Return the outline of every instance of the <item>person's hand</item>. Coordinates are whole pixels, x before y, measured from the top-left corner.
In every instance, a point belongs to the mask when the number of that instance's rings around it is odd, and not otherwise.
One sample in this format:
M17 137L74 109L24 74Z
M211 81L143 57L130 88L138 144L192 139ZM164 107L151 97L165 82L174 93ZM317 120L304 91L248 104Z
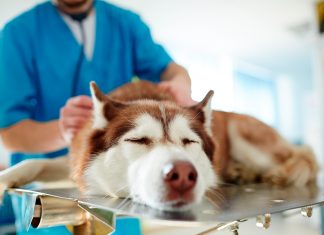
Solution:
M185 79L178 78L180 79L174 79L167 81L162 81L162 82L158 84L159 88L164 92L170 92L173 97L178 104L184 106L189 106L193 105L197 103L196 101L192 100L191 95L191 89L190 84L187 83Z
M62 107L60 111L59 126L62 136L67 143L69 144L75 135L82 127L91 115L92 111L92 101L90 97L86 96L77 96L69 99L66 103L64 107Z

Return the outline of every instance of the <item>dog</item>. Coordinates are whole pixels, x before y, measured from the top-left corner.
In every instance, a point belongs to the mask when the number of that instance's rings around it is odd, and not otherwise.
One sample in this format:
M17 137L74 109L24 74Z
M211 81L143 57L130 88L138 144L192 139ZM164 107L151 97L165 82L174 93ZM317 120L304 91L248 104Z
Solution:
M174 211L185 210L200 202L207 190L221 183L232 183L239 184L264 182L283 186L289 185L302 186L315 182L318 168L313 152L308 146L294 146L280 136L276 130L251 116L228 112L214 111L210 108L213 92L209 91L202 101L190 107L182 107L176 104L171 94L163 91L155 84L144 81L127 84L107 95L103 94L93 81L90 86L93 103L93 116L75 136L70 147L69 156L55 159L28 160L0 173L0 182L4 188L22 185L34 181L48 181L61 179L70 176L73 180L86 195L100 195L124 198L130 198L136 202L161 210Z

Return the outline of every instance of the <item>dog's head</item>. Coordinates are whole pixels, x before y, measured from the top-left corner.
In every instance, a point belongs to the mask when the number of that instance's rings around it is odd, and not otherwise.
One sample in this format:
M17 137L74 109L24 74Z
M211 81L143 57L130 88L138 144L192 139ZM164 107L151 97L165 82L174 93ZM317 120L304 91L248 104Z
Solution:
M184 108L170 102L147 100L141 100L125 103L115 101L110 99L101 92L93 82L91 88L94 107L93 115L92 132L88 141L91 157L85 172L85 177L87 192L91 194L107 195L121 197L129 197L138 202L163 210L180 210L200 201L208 188L216 184L216 177L213 170L211 161L213 156L214 146L211 136L211 114L210 103L213 92L209 92L203 101L192 107Z

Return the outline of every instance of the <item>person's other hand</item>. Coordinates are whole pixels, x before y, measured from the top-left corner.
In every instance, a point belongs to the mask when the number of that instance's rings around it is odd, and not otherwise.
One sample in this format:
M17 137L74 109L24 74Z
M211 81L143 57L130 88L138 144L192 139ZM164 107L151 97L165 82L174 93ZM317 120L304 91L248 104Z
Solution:
M184 106L190 106L196 104L197 102L192 99L191 96L191 91L190 84L189 84L185 82L181 79L174 79L167 81L163 81L157 85L165 92L170 92L173 97L178 104Z
M92 101L90 97L86 96L77 96L75 97L69 98L64 107L62 107L60 111L59 126L62 136L67 143L69 144L75 135L82 127L91 115L92 111Z

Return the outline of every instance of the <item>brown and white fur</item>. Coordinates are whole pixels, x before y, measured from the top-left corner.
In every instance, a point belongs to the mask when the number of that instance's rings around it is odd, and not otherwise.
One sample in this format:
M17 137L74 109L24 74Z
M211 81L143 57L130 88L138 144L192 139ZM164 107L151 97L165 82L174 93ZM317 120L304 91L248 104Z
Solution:
M200 201L208 188L214 187L221 182L242 183L269 182L273 184L302 186L315 181L317 172L317 165L312 151L306 146L296 146L289 143L278 134L273 128L250 116L235 113L212 111L210 105L213 92L209 92L201 102L191 107L181 107L175 103L170 94L161 92L157 85L143 81L135 83L128 84L105 96L94 83L90 84L94 106L93 117L75 137L70 148L71 177L85 193L92 195L109 195L115 197L129 197L138 202L163 210L177 210L187 208L191 205ZM66 158L51 160L29 160L1 173L0 180L5 186L19 186L30 181L61 177L53 175L66 170ZM52 172L51 177L44 176L44 172ZM28 175L32 168L36 172L33 176Z

